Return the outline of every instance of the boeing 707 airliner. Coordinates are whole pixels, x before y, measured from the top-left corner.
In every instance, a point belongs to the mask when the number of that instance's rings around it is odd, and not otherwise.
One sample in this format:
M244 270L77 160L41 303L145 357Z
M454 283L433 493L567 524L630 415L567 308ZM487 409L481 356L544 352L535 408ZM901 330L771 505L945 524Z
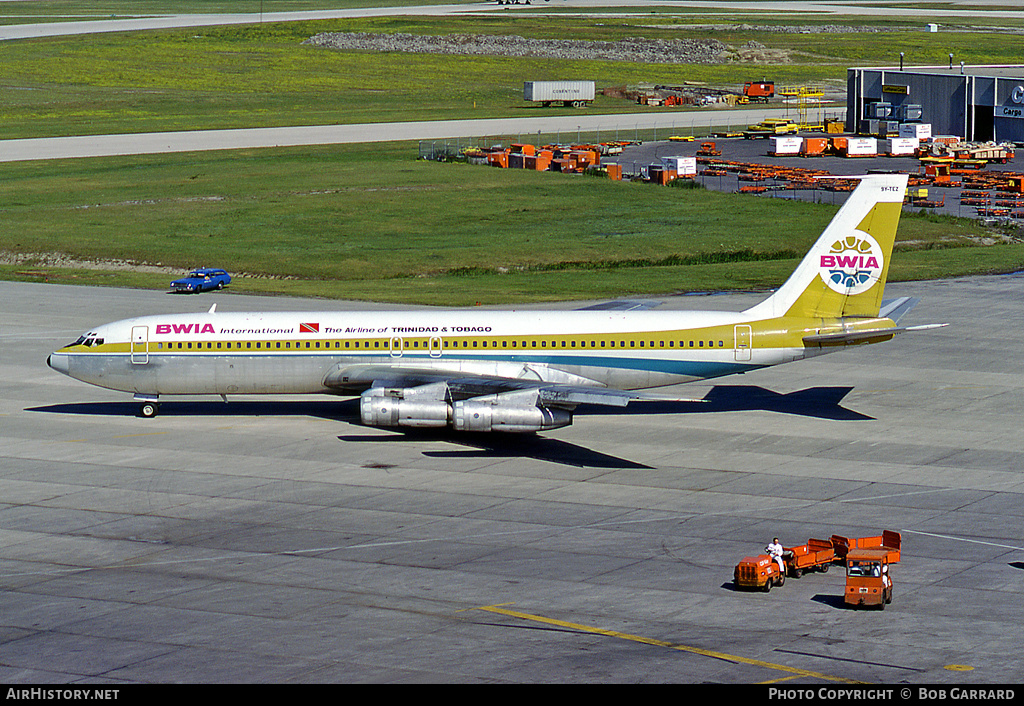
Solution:
M359 396L361 420L365 425L391 427L450 427L462 431L534 432L568 426L579 403L625 406L644 389L723 376L816 356L851 345L887 341L898 333L943 325L900 327L897 321L917 302L907 298L884 302L882 298L907 181L907 175L866 175L788 280L766 300L742 312L677 312L594 307L574 311L508 312L455 309L427 311L246 313L207 312L200 314L142 316L99 326L49 356L48 366L81 381L134 394L143 417L154 417L164 396L191 394L285 394L318 393Z

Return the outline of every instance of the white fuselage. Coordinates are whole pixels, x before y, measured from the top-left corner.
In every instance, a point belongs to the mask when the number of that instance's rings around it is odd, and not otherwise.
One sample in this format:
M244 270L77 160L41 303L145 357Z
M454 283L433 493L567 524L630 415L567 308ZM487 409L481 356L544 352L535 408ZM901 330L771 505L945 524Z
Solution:
M376 376L382 367L397 371L521 379L632 390L720 376L804 357L804 349L755 349L742 313L729 312L606 312L602 311L512 312L469 310L349 313L327 312L257 313L216 313L146 316L105 325L88 332L85 343L66 347L50 356L50 366L78 379L107 388L147 395L197 394L357 392L374 382L359 375L360 367L370 366Z

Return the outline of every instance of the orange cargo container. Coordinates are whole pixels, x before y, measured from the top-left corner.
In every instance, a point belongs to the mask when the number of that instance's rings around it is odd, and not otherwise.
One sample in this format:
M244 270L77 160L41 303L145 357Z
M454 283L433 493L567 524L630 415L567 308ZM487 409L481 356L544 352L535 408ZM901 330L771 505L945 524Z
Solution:
M488 166L493 166L501 168L508 168L509 163L508 156L509 158L508 152L504 151L499 152L492 152L488 154L487 159Z
M606 167L609 179L619 181L622 179L622 165L617 163L608 163L604 166Z
M804 139L803 147L801 151L801 156L807 157L814 156L822 156L826 154L829 142L828 138L820 137L809 137Z
M534 145L530 144L513 144L511 147L512 152L517 154L530 155L536 155L536 149Z
M536 156L535 169L539 171L545 171L549 169L553 158L553 152L549 150L540 150Z
M574 158L580 170L590 166L598 166L600 163L600 156L595 150L573 150L569 156Z

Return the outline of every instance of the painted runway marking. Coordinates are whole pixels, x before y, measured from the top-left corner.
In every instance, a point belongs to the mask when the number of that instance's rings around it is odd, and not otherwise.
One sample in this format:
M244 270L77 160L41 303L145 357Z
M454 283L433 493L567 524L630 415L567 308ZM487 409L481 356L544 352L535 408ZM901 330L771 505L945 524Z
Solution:
M910 530L903 529L902 532L913 534L976 544L1019 551L1024 551L1024 547L1013 545L971 539L949 535Z
M502 607L509 604L500 604L489 606L483 606L473 609L489 612L592 634L600 635L686 652L724 661L786 672L792 675L783 679L800 677L847 683L861 683L855 680L769 662L695 647L596 627L579 624L512 610Z

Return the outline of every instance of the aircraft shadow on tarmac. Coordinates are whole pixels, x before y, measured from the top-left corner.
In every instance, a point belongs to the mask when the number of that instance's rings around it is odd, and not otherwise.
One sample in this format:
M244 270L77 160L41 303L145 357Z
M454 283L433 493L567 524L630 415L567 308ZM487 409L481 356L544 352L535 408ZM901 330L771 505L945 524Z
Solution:
M373 442L443 442L463 447L462 449L450 450L423 451L423 455L431 458L464 459L480 458L493 459L509 458L514 459L528 458L584 468L641 469L651 469L647 465L610 455L568 442L536 434L488 434L457 432L447 429L417 429L403 430L389 429L394 433L389 435L339 436L340 440L348 443Z
M244 417L253 416L309 416L340 421L359 422L358 400L346 400L324 399L289 401L269 400L232 400L228 403L218 400L173 400L161 402L159 416L179 417L230 416ZM25 411L94 416L129 417L138 415L139 402L129 400L121 402L94 402L61 404L30 408Z
M835 420L873 420L869 416L844 407L839 403L854 389L850 387L814 387L782 394L758 386L740 385L715 385L701 401L638 400L623 408L581 404L576 411L581 416L691 414L736 411L768 411ZM322 398L296 401L233 399L227 403L211 400L169 400L161 403L160 416L257 416L264 415L311 416L342 421L358 421L358 399L343 399ZM93 402L60 404L29 408L25 411L102 416L131 416L137 413L138 402L127 400L122 402Z
M839 403L854 389L850 387L814 387L782 394L758 386L742 385L715 385L701 401L661 401L643 400L631 402L627 409L590 406L580 406L577 411L590 415L629 414L684 414L738 411L767 411L841 421L870 420L875 418L844 407Z
M582 416L698 414L733 411L769 411L834 420L871 420L870 416L842 407L840 403L853 387L817 387L781 394L756 386L715 386L699 401L660 401L642 400L631 403L626 409L582 404L576 411ZM443 442L463 447L455 450L426 450L423 455L436 458L531 458L580 467L645 469L649 466L539 434L469 434L448 429L403 429L386 429L392 433L338 436L339 440L352 443L391 442ZM320 399L299 401L233 400L229 402L184 400L161 403L160 415L176 417L231 416L309 416L359 425L358 399ZM26 411L99 416L133 416L137 414L137 402L125 401L61 404L30 408Z

